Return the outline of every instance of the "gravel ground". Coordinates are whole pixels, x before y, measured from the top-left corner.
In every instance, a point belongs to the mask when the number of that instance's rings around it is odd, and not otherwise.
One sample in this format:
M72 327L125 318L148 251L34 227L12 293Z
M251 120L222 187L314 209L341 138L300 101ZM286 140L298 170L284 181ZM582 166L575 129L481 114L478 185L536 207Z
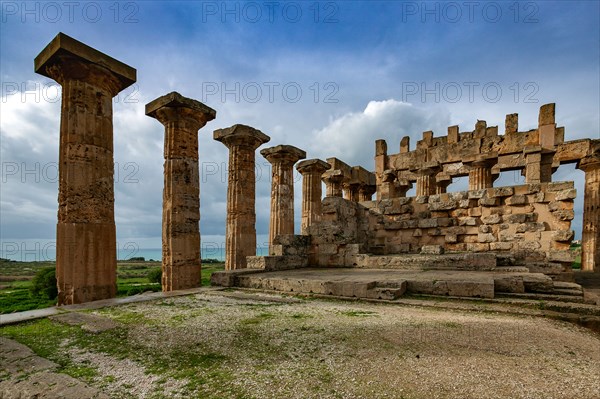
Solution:
M99 386L112 397L144 398L161 397L244 398L485 398L600 399L600 336L572 324L540 318L510 316L505 314L449 311L387 304L316 300L288 300L273 302L275 295L258 294L236 299L229 294L207 293L95 310L94 314L116 320L122 326L112 331L140 356L133 359L80 347L68 340L62 345L74 363L95 367L98 374L89 384ZM89 336L90 341L110 339L110 332ZM166 370L155 367L158 360L169 364Z

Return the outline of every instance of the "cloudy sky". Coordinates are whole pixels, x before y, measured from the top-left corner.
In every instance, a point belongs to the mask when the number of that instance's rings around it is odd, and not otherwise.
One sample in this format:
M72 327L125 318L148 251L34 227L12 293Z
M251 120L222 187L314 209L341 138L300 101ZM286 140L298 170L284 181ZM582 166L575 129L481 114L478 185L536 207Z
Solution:
M2 86L0 108L1 149L0 232L2 245L54 241L57 206L57 176L60 88L52 81L33 72L33 58L61 31L137 69L138 82L114 99L115 206L118 242L134 242L142 248L160 248L162 198L163 126L143 114L145 103L174 90L217 109L217 118L199 131L201 174L201 230L204 245L222 243L225 229L227 148L211 139L213 130L241 123L260 129L271 137L270 145L291 144L306 150L309 158L335 156L348 163L373 169L374 141L384 137L392 154L397 151L401 137L410 135L413 148L423 131L432 130L436 136L445 135L447 126L459 124L462 132L473 130L477 118L504 131L504 115L519 112L520 131L535 128L540 104L557 102L557 124L566 127L566 140L600 137L600 7L598 1L451 2L368 1L186 2L135 1L125 2L1 2L0 71ZM268 233L270 171L265 160L258 154L257 227L260 244ZM583 173L566 164L554 176L555 180L575 180L579 193L574 224L577 237L581 236L581 205ZM512 172L503 174L496 185L522 183L522 177ZM296 186L296 224L299 228L300 180ZM448 188L453 191L466 188L465 177Z

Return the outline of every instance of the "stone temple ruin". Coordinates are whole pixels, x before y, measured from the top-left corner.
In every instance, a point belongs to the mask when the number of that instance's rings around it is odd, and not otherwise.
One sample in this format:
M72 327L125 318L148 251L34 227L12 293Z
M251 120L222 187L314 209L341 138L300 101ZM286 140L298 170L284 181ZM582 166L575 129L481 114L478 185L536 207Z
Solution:
M573 182L552 182L552 174L561 164L574 163L585 173L582 267L583 271L600 271L600 139L565 141L565 129L556 125L554 103L541 106L538 128L519 133L517 114L507 115L504 134L478 120L473 131L460 132L458 126L449 127L447 136L437 137L429 130L411 151L408 136L401 140L398 153L389 154L386 140L375 141L374 173L361 166L351 166L338 159L308 159L304 150L288 145L278 145L259 151L272 166L269 256L256 257L255 172L255 151L271 139L259 130L240 124L214 131L214 138L229 149L226 242L226 271L212 274L212 284L353 297L393 299L407 293L492 298L496 295L538 293L581 296L581 287L573 283L571 250L574 189ZM113 183L112 97L136 81L136 70L61 33L35 59L35 71L56 80L63 87L60 134L59 203L57 234L57 276L60 305L114 297L116 290L116 250ZM146 104L146 114L165 125L163 213L163 291L200 286L200 257L198 147L198 130L216 117L216 110L173 92ZM302 176L302 235L294 235L293 165ZM492 186L502 171L522 171L526 184L506 187ZM446 192L451 181L468 175L469 191ZM415 184L415 197L405 196ZM322 182L327 188L323 199Z

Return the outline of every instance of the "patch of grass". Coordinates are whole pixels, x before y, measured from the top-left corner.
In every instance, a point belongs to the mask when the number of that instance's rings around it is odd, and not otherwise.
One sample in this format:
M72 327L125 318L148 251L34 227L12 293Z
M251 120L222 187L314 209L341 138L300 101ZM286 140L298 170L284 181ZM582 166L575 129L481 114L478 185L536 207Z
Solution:
M88 382L99 375L97 369L89 366L70 364L62 368L61 372L69 375L77 379L83 380Z
M313 318L314 316L302 313L297 313L293 314L289 317L296 319L306 319Z
M56 301L45 298L32 296L29 290L30 283L26 287L15 289L8 289L0 291L0 314L12 313L13 312L18 312L51 307L55 305Z
M261 313L256 316L250 318L244 319L240 321L240 324L245 325L259 324L266 320L271 319L275 317L273 314L264 312L265 313Z
M340 314L351 317L367 317L377 315L377 312L367 311L355 310L352 310L348 311L344 311L340 312Z

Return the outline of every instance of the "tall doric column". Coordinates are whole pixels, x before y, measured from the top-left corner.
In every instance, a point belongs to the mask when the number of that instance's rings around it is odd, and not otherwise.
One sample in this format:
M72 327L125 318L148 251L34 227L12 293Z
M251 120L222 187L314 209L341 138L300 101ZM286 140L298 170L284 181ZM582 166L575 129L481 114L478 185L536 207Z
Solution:
M272 166L272 178L271 201L269 239L269 253L271 253L274 238L279 235L294 235L294 189L293 166L297 161L306 157L305 151L289 145L278 145L278 146L267 148L260 151L260 152Z
M312 159L299 162L296 166L296 168L303 178L302 189L302 211L301 234L308 235L308 228L313 224L319 221L321 218L322 184L321 177L324 172L331 167L328 163L318 159Z
M255 151L261 145L269 141L270 137L258 130L248 126L237 124L229 128L221 129L214 131L214 139L223 143L229 150L227 202L226 249L226 255L225 266L226 270L247 268L246 257L256 255L256 231L255 226L256 222L255 203Z
M200 102L184 97L175 91L146 104L146 115L155 118L165 126L164 153L164 179L162 229L162 291L168 291L186 289L201 286L201 263L199 222L200 218L200 202L198 148L198 130L216 117L216 111Z
M585 172L585 185L584 204L583 223L582 246L582 265L581 267L583 271L600 271L600 154L596 154L582 159L577 167Z
M60 32L35 59L35 72L56 80L62 87L62 98L59 155L59 181L56 271L59 295L57 304L62 305L80 303L114 297L116 293L116 237L114 217L114 180L112 98L136 81L136 70Z

